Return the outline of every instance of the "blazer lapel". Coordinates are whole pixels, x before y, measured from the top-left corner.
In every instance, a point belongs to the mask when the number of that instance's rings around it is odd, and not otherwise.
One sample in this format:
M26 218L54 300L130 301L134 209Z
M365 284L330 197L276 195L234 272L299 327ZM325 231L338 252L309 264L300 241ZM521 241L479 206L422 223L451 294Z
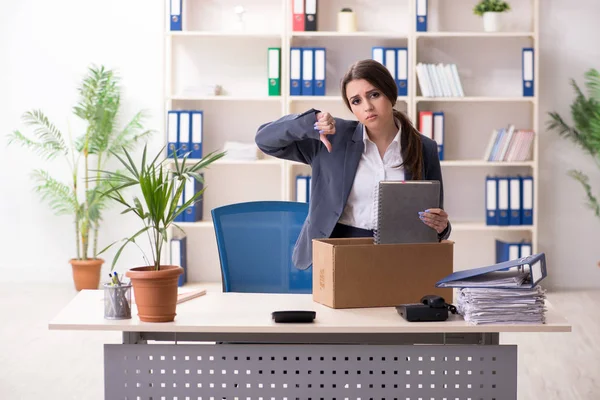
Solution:
M343 207L344 207L346 203L353 184L356 173L361 156L364 150L363 133L363 125L359 123L356 128L352 136L351 140L346 143L345 155L343 173L343 193L342 191Z

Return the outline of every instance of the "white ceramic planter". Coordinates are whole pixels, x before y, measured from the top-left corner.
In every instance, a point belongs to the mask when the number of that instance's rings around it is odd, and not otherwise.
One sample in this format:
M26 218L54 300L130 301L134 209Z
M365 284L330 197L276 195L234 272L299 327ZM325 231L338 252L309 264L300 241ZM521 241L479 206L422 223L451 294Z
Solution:
M501 26L500 25L500 14L502 13L496 12L486 12L483 15L484 32L495 32L500 31Z

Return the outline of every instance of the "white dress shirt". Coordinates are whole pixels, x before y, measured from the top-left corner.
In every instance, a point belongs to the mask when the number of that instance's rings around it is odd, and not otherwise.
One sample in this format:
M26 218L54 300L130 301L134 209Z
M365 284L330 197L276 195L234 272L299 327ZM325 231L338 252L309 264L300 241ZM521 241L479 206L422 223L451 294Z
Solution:
M404 180L405 176L401 153L400 142L401 128L398 132L386 150L382 159L375 143L371 141L366 132L366 128L363 125L363 134L364 150L362 154L348 199L342 214L338 222L342 224L364 229L371 230L376 229L377 214L378 182L385 180ZM401 126L398 122L396 126Z

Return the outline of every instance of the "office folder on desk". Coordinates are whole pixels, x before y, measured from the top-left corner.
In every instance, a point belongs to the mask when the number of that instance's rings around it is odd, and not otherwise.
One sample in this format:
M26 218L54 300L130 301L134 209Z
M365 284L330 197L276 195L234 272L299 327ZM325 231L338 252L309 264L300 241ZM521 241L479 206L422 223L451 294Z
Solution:
M546 266L545 253L540 253L530 256L495 264L490 266L455 272L437 282L435 286L442 288L478 288L501 289L530 289L536 286L547 275Z

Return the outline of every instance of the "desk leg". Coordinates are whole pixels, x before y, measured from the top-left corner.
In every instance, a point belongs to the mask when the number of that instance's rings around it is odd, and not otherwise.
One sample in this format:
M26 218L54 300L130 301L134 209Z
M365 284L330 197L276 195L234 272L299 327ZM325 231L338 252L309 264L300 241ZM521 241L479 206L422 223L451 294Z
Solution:
M147 343L146 339L142 338L142 334L139 332L123 332L123 344L147 344Z
M111 345L105 346L105 399L149 399L172 398L201 400L270 399L367 399L456 399L517 400L517 347L513 345L372 345L320 344L237 344L199 345L187 344Z

